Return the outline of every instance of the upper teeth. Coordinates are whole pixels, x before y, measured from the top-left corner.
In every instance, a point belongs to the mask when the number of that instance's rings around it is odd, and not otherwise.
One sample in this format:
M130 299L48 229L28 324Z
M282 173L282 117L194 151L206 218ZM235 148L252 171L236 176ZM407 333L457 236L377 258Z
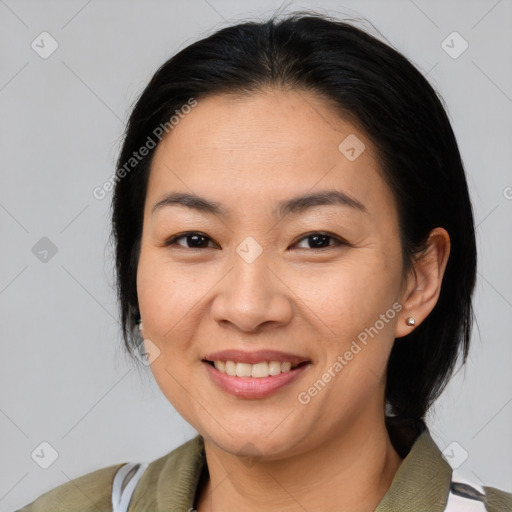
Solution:
M218 360L213 362L215 367L218 371L232 376L245 377L254 377L259 378L279 375L280 373L289 372L293 365L289 362L272 361L268 362L260 362L255 364L245 363L241 363L233 361L222 361Z

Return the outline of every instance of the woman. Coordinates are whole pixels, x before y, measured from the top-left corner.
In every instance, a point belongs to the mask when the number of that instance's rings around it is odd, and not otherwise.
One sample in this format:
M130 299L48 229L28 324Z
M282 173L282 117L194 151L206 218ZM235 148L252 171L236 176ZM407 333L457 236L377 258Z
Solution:
M469 348L476 255L472 209L457 143L439 98L423 76L398 52L349 24L315 15L294 14L285 18L228 27L180 51L157 71L132 111L115 176L112 222L124 340L131 354L143 348L159 387L179 413L200 433L197 437L150 464L120 464L89 473L42 496L22 511L65 510L196 511L430 511L512 511L512 494L468 483L455 476L425 427L424 415L445 386L460 352L465 360Z

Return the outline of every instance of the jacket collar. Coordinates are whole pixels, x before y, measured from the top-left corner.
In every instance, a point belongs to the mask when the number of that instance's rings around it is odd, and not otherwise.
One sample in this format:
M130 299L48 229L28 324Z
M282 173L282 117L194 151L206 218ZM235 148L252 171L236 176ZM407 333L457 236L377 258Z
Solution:
M452 469L444 459L424 423L420 421L414 423L415 427L411 429L411 424L387 424L391 440L397 450L404 459L393 479L390 487L374 512L404 512L426 510L430 512L443 512L446 507L452 473ZM132 511L156 510L162 512L172 510L188 510L194 508L200 478L207 470L203 438L198 435L167 455L151 464L152 468L141 480L153 481L156 486L156 501L148 502L148 496L144 491L140 494L136 491Z
M450 465L446 462L423 422L421 422L423 430L416 439L408 452L394 477L390 487L377 507L374 512L404 512L414 510L427 510L431 512L443 512L446 507L451 480L452 472ZM394 445L400 433L394 432L388 427L391 439Z

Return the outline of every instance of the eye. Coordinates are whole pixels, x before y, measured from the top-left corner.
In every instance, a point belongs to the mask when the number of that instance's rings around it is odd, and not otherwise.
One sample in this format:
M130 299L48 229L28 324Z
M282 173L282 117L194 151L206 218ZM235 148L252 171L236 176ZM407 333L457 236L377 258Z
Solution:
M167 246L176 245L187 248L193 249L197 249L208 248L208 242L212 242L210 238L204 234L199 232L186 232L172 237L164 244ZM185 239L185 244L178 242Z
M315 232L307 235L300 239L297 243L299 245L305 243L311 246L309 247L305 247L303 246L299 248L320 249L325 249L329 247L343 245L347 245L343 240L336 236L328 233L322 232ZM329 243L333 241L335 243Z
M202 249L210 247L216 247L216 245L208 236L203 233L197 232L186 232L172 237L165 243L165 247L175 245L190 249ZM324 232L314 232L302 237L296 244L299 248L312 249L328 249L326 248L347 244L345 241L334 235ZM309 246L301 245L305 243Z

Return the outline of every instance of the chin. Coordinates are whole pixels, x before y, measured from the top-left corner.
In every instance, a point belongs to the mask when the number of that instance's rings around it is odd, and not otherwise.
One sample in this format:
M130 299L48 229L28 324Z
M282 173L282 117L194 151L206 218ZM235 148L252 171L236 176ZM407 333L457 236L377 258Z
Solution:
M259 426L253 425L249 428L231 428L227 427L226 430L219 426L212 431L210 423L207 429L196 428L201 435L209 442L226 452L239 457L256 459L261 460L278 460L294 454L297 450L299 441L302 437L293 432L288 428L283 428L283 426L274 427L274 431L267 424ZM280 424L276 421L276 425Z

